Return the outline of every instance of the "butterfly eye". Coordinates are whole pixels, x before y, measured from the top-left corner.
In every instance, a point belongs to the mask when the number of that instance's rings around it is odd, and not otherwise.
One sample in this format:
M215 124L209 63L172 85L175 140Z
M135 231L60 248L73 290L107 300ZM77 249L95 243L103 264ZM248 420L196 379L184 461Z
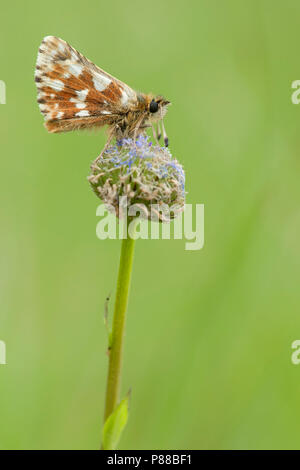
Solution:
M154 113L158 111L158 103L156 101L152 100L150 103L149 110L152 113Z

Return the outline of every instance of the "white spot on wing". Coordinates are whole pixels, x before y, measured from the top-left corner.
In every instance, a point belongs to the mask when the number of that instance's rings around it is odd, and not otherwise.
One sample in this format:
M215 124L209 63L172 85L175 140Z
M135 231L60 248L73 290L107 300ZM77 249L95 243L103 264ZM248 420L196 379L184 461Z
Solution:
M84 109L86 107L86 103L78 101L78 99L72 97L69 101L76 104L74 105L79 109Z
M109 115L112 113L109 111L104 110L100 112L102 113L100 114L104 114Z
M89 112L87 110L83 110L78 112L74 115L80 117L84 117L89 116Z
M71 63L69 67L69 72L77 78L79 77L79 76L82 72L83 68L84 67L79 64L75 63Z
M126 105L128 102L128 97L127 93L123 90L122 89L121 103L124 105Z
M46 84L52 88L53 90L58 91L62 91L64 88L64 83L62 81L54 79L47 78L47 80L45 80Z
M60 41L58 44L58 48L61 53L65 53L65 44Z
M37 65L39 65L40 66L43 62L42 58L42 54L40 52L38 55L37 61Z
M57 117L59 119L61 119L63 117L64 113L62 112L58 112Z
M98 74L93 77L93 82L96 90L100 92L101 92L107 88L111 82L111 80L103 75Z
M86 98L89 91L88 89L86 89L82 90L76 91L76 93L78 97L79 100L84 101L85 101Z
M54 36L49 35L45 37L44 37L43 41L46 42L57 41L57 38Z

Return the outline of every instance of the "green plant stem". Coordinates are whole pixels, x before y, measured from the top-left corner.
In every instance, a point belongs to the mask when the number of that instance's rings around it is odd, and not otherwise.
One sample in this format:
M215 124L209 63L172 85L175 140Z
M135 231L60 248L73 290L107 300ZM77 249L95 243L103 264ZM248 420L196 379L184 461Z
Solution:
M109 354L109 365L107 381L106 396L104 419L105 421L115 409L119 402L121 379L122 359L126 314L131 277L135 241L129 235L122 242L120 261L117 286L114 314L112 326L111 338Z

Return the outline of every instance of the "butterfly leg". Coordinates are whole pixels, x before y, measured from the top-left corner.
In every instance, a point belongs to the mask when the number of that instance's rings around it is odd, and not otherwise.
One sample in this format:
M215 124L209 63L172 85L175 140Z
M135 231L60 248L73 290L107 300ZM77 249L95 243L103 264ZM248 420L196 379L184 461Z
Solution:
M159 141L161 137L161 133L159 121L157 123L157 137L158 141Z
M141 116L141 117L138 121L134 131L133 137L133 141L135 142L136 145L137 135L139 130L144 119L144 116Z
M158 146L159 146L159 138L156 131L155 127L152 123L151 128L152 126L153 135L154 139L155 139Z
M95 160L92 164L91 167L92 170L97 169L97 165L98 161L102 158L103 155L106 151L110 145L114 135L114 133L112 130L109 134L108 139L103 149L100 154Z

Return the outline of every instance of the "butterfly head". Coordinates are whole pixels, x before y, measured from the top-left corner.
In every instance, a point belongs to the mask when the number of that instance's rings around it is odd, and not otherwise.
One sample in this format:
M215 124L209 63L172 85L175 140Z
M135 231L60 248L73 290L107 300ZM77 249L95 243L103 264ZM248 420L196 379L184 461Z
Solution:
M161 96L156 96L155 98L151 97L148 103L148 119L154 131L153 123L157 122L157 139L159 140L161 135L159 121L161 121L162 130L164 141L166 146L168 146L168 138L166 134L164 126L163 119L167 111L167 106L172 103Z
M148 108L150 115L152 121L156 121L162 119L165 115L167 111L167 107L170 103L170 101L166 100L164 97L160 96L156 96L156 97L152 99L149 103L149 108Z

